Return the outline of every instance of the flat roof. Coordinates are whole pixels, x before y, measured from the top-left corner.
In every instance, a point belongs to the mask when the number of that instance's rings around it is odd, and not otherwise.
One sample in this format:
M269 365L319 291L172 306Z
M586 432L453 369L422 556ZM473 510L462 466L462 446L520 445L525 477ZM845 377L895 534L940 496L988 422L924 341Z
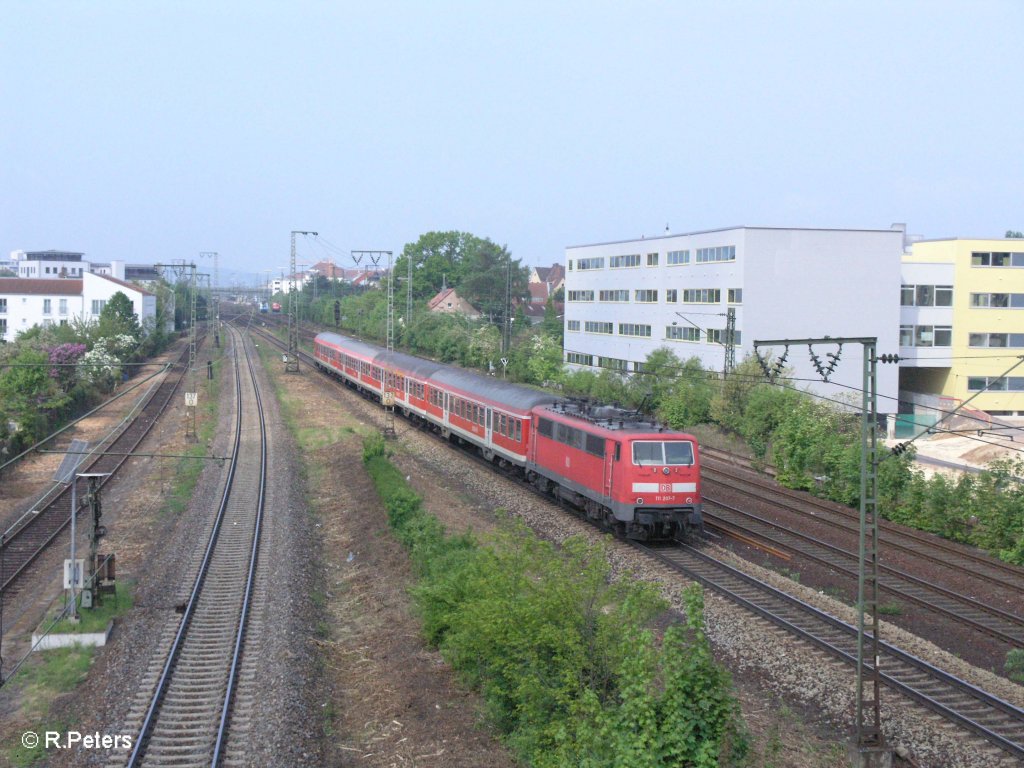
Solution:
M971 237L956 236L952 237L932 238L922 238L911 243L911 248L914 244L921 243L967 241L999 241L1009 243L1016 243L1021 246L1020 250L1024 251L1024 239L1020 238L992 237Z
M566 248L577 248L651 241L739 230L797 231L824 232L867 232L890 233L898 234L902 237L905 233L901 230L886 228L882 229L866 228L838 228L816 227L776 227L739 225L734 226L687 232L666 234L621 240L573 245L566 246Z

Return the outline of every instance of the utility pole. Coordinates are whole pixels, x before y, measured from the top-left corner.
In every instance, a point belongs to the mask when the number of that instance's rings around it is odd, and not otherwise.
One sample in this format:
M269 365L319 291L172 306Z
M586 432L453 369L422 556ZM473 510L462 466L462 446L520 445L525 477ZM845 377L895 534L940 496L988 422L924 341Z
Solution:
M185 433L186 439L195 440L197 436L196 425L197 392L196 383L196 359L197 341L196 334L197 312L197 271L196 264L183 262L175 264L157 264L156 267L169 269L175 273L176 282L180 282L182 278L187 275L189 279L190 307L189 332L188 388L185 394L185 404L186 408L185 423Z
M881 726L878 605L879 585L878 477L877 426L877 363L898 360L898 356L883 355L880 360L877 356L877 337L830 338L755 340L753 344L756 356L766 378L773 384L782 371L791 345L807 345L811 362L823 382L827 383L839 362L844 344L861 344L863 356L862 378L860 504L858 563L858 616L856 680L856 753L859 765L865 767L891 765L891 751L886 745ZM784 346L784 352L772 367L759 355L758 348ZM836 351L827 353L825 363L815 352L815 346L836 346Z
M393 437L395 433L395 395L398 390L399 379L392 367L394 348L394 276L393 272L392 251L375 251L362 250L351 252L357 265L364 256L368 256L375 267L378 267L383 256L387 255L388 263L386 333L387 352L384 369L382 373L382 389L381 400L384 410L384 420L383 434L387 437Z
M503 357L507 357L511 343L511 296L512 292L511 285L511 255L507 253L506 270L506 290L503 317L502 352Z
M406 307L406 328L412 323L413 291L413 273L412 258L410 254L407 260L407 284Z
M285 373L299 373L299 339L298 302L295 294L296 254L296 243L295 238L297 234L318 236L318 232L306 231L291 231L290 269L292 285L289 293L288 350L285 357Z
M214 269L212 289L214 332L214 340L215 346L220 347L220 338L219 334L220 328L219 294L217 292L219 289L219 256L218 252L201 252L199 257L213 258L214 265Z
M735 331L736 317L735 308L731 307L726 310L726 323L724 340L725 350L723 369L723 379L727 377L735 367Z

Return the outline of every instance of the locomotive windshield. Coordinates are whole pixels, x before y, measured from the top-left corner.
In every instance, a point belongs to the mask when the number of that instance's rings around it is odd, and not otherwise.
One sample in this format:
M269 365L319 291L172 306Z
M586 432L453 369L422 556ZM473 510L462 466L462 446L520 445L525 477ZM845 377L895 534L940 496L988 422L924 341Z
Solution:
M692 465L694 461L693 444L688 441L634 441L633 446L633 463L641 466L658 465Z

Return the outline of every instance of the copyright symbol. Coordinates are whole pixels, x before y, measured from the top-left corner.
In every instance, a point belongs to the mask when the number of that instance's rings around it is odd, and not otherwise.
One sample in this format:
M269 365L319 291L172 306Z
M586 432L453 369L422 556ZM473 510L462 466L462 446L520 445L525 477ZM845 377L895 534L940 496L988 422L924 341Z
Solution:
M39 736L34 732L25 732L22 736L21 741L24 748L33 749L39 745Z

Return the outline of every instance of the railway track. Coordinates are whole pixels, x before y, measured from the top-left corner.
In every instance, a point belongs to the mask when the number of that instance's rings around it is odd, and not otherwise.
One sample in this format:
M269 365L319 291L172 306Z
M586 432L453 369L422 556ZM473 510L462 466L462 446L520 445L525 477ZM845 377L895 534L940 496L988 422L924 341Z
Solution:
M232 761L226 753L230 728L239 715L233 709L241 665L258 555L266 485L267 438L262 403L252 359L239 332L231 331L235 339L235 390L236 402L234 446L219 506L203 558L175 634L151 693L128 719L142 720L127 766L157 765L208 766ZM246 373L241 370L239 348L243 350Z
M14 522L0 537L0 591L6 600L16 595L19 580L28 572L32 564L62 532L70 524L72 484L58 484L40 499L31 510ZM143 406L135 418L107 442L95 447L95 452L81 464L76 472L106 474L99 484L100 489L110 481L150 431L168 407L186 372L188 351L187 346L181 358L173 366L181 368L178 376L168 375ZM77 499L80 513L87 488L86 482L78 480Z
M846 663L856 666L857 629L785 593L759 581L687 545L659 548L633 543L640 551L709 588ZM977 734L1018 758L1024 758L1024 711L923 661L883 641L880 645L879 669L884 683L950 721Z
M914 604L1016 647L1024 646L1024 618L941 587L885 564L879 564L879 588L885 593ZM717 500L705 496L705 523L727 534L737 532L749 538L798 555L801 559L815 562L856 582L858 575L858 554Z
M780 487L774 481L758 476L750 471L740 472L731 454L704 447L702 451L702 469L706 484L717 484L750 497L768 501L779 500L780 505L817 523L827 520L828 524L856 536L859 530L859 511L835 503L813 498L807 494ZM879 524L880 543L885 549L897 550L951 568L970 573L977 578L997 586L1017 592L1024 592L1024 569L995 559L922 532L918 532L881 520Z

